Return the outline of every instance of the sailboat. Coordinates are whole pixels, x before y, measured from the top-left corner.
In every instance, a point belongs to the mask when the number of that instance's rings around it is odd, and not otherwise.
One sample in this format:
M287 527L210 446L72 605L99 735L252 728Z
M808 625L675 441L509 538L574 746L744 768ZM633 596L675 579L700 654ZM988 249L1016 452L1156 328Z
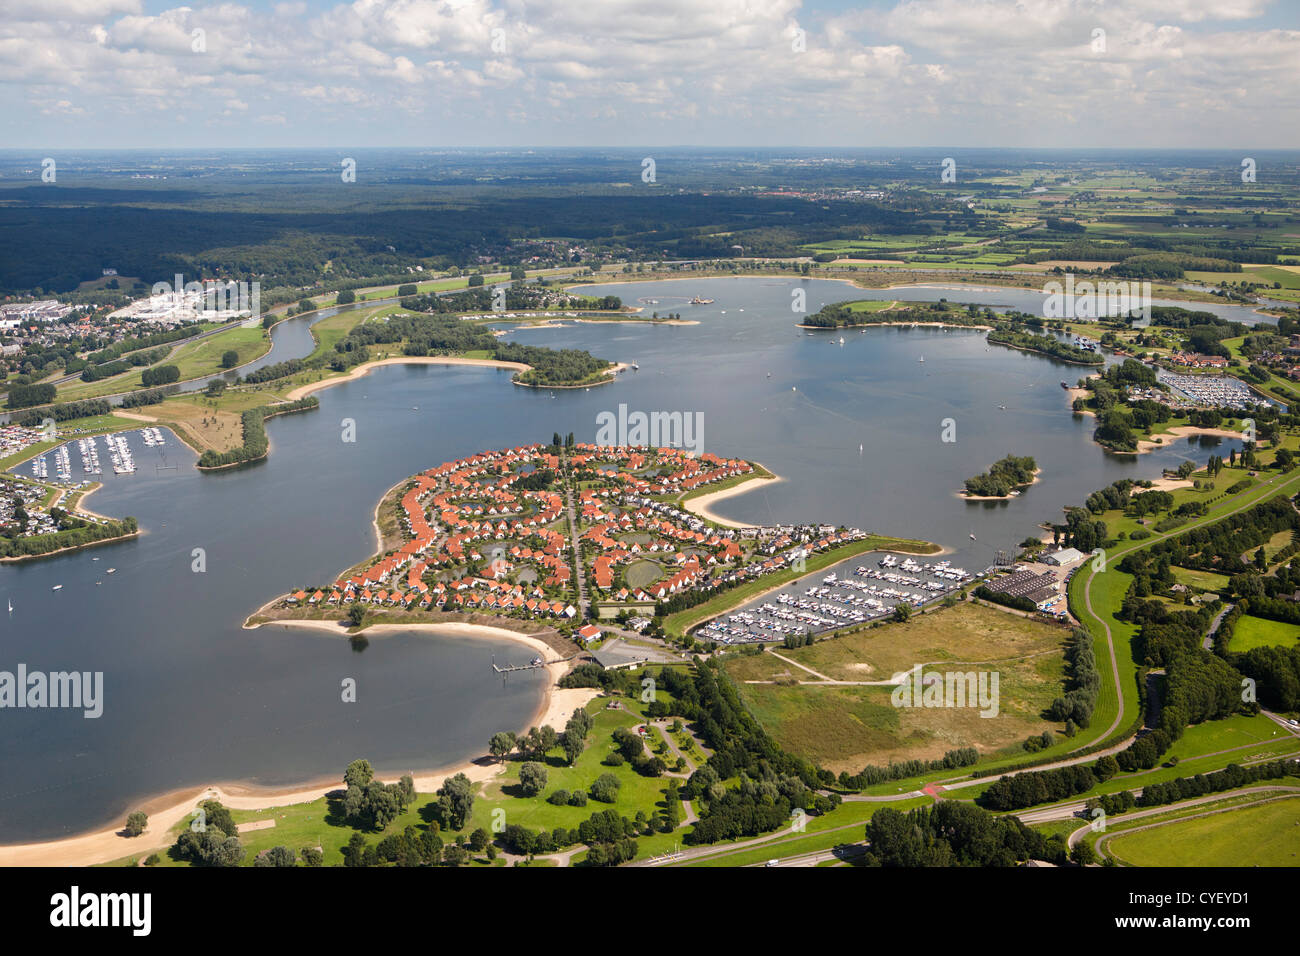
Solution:
M918 361L920 363L924 363L924 361L925 361L923 356L919 356Z
M845 340L842 335L839 339L839 343L840 345L844 345L845 344Z
M11 616L13 612L13 606L12 601L10 598L8 601L8 611Z
M970 533L969 536L971 540L977 540L975 535L973 534L975 533Z

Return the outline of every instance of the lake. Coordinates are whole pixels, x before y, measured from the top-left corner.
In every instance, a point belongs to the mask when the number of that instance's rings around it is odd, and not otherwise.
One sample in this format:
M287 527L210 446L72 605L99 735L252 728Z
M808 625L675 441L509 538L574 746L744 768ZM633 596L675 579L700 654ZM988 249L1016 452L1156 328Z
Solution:
M0 843L47 839L118 821L143 797L235 779L280 786L336 775L357 756L391 773L438 767L483 753L493 731L522 728L536 712L543 690L540 671L512 675L506 685L491 673L491 657L525 663L533 653L520 645L423 633L377 638L359 654L342 637L302 630L240 628L247 614L289 589L326 581L374 551L373 508L384 491L408 475L472 452L548 440L555 431L592 442L602 410L700 412L704 450L759 461L784 479L718 505L719 513L748 523L823 522L936 541L954 550L953 562L975 570L1099 488L1121 477L1158 477L1161 469L1240 446L1238 442L1185 442L1139 457L1110 455L1090 442L1091 418L1071 415L1060 380L1075 381L1085 370L1033 354L987 345L980 331L892 328L832 332L799 330L790 308L792 287L806 287L809 311L844 298L974 301L1024 308L1018 290L860 290L829 280L730 278L596 286L588 292L661 299L646 311L678 311L700 325L589 323L511 330L509 338L530 344L578 348L640 366L611 385L577 390L517 388L506 370L394 365L318 393L320 409L270 420L271 457L246 469L205 474L193 470L195 456L172 436L161 450L130 438L139 471L126 477L109 474L87 505L106 515L135 515L146 533L137 540L0 569L0 589L16 609L0 621L0 669L104 671L104 716L88 721L77 711L0 710ZM954 496L964 480L1008 453L1034 456L1043 470L1040 483L1008 502L967 503ZM356 678L358 702L342 703L340 682ZM355 420L356 442L343 442L345 418ZM956 441L941 441L944 420L952 419ZM195 548L203 548L206 571L193 571ZM693 294L716 300L706 307L683 304ZM301 336L302 323L277 327Z

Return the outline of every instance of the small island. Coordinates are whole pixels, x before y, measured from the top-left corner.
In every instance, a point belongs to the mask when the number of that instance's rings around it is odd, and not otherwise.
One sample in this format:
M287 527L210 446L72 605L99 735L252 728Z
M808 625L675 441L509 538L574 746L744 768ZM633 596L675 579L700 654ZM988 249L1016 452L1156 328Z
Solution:
M996 319L992 310L974 305L963 306L943 301L899 307L898 303L880 300L854 300L827 305L798 324L803 328L855 328L871 326L948 326L991 330Z
M963 496L969 500L1003 499L1017 495L1020 490L1036 482L1039 471L1033 458L1028 456L1022 457L1007 455L996 463L985 473L966 479Z

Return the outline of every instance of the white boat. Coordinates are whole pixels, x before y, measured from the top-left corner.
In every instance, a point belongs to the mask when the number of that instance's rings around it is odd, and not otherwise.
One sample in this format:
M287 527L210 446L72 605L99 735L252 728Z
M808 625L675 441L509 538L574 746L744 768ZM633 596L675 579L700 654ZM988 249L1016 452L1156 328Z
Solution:
M924 361L925 361L923 356L922 356L918 358L918 362L920 363L924 363Z
M51 591L57 591L63 588L63 585L59 584L61 585L56 585L52 587Z
M108 568L106 572L106 573L110 574L115 573L116 569L117 568Z
M971 540L977 540L975 535L972 533L970 533L969 536Z

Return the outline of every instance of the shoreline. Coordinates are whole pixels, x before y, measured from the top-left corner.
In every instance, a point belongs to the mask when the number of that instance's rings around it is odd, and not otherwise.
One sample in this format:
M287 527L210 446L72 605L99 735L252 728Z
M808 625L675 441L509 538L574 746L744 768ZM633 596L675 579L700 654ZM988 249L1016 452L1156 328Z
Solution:
M819 331L833 332L837 330L854 329L865 329L875 327L926 327L949 328L991 331L993 327L985 325L975 325L941 322L916 322L897 321L893 322L881 322L859 323L835 326L825 326L802 324L797 324L796 328Z
M1168 439L1162 442L1158 442L1148 439L1139 439L1137 450L1120 452L1111 450L1113 453L1130 455L1145 454L1157 449L1170 447L1174 443L1181 439L1196 436L1207 436L1233 439L1239 439L1243 436L1238 432L1220 428L1211 428L1188 425L1178 426L1155 436Z
M1012 490L1017 493L1000 496L984 496L972 495L961 489L954 494L958 499L969 501L1008 501L1020 496L1019 493L1039 483L1042 469L1036 467L1032 481L1023 485L1018 485Z
M361 364L343 374L326 378L294 388L285 395L285 401L295 401L320 390L363 377L375 368L386 366L407 364L416 365L452 365L512 369L516 371L526 371L532 367L523 363L505 362L488 359L474 359L451 356L405 356L371 360Z
M732 520L721 516L712 510L712 506L730 498L747 493L766 483L779 483L785 480L755 460L750 463L757 465L769 473L770 477L752 476L731 487L693 497L681 503L680 507L685 510L722 526L734 529L744 529L758 526Z
M1006 342L990 341L989 345L995 345L1034 354L1038 354L1050 359L1067 365L1084 368L1091 368L1095 369L1104 367L1104 361L1097 363L1088 363L1062 358L1040 349L1027 346L1021 346Z
M246 781L226 781L204 786L180 788L140 800L132 805L147 812L150 824L139 838L120 836L121 824L91 829L86 832L49 841L0 845L0 866L90 866L137 854L142 857L170 846L167 831L190 814L202 800L214 798L233 810L260 810L313 802L344 786L340 775L320 775L292 784L268 787ZM522 731L547 724L561 731L569 716L601 693L593 688L558 688L556 669L567 670L568 662L555 662L544 667L552 679L545 687L542 702ZM412 772L417 793L431 794L448 778L462 772L474 783L483 783L503 773L508 764L484 754L441 766ZM459 623L440 625L414 624L378 624L365 630L437 629L457 637L490 636L512 640L532 648L544 657L553 651L540 640L500 628ZM305 626L346 635L337 625L322 621L279 621L266 623L287 626ZM375 775L387 783L397 782L397 776Z

